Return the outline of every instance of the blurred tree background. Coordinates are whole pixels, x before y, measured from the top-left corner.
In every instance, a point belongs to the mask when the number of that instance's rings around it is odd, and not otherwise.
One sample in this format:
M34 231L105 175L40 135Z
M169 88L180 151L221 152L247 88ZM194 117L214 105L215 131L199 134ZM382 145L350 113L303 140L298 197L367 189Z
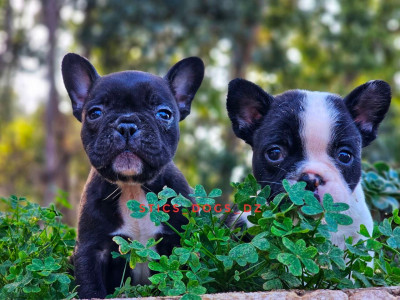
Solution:
M370 161L384 160L397 167L400 162L400 28L400 0L373 0L357 1L335 0L249 0L245 1L223 0L186 1L176 0L119 1L115 0L0 0L0 195L18 194L30 197L43 204L66 197L74 209L65 210L67 223L74 224L80 195L89 170L89 164L81 145L79 136L80 124L72 117L69 99L62 83L60 65L63 55L72 51L88 57L101 74L128 69L136 69L164 75L170 66L186 56L200 56L206 64L206 77L193 103L192 113L181 125L181 139L175 161L192 185L200 183L209 188L217 187L229 192L229 183L250 172L250 148L233 135L225 108L228 81L239 76L254 81L273 94L296 88L329 91L344 95L360 84L372 79L382 79L390 83L393 89L393 100L389 115L381 127L379 139L364 152L364 158Z

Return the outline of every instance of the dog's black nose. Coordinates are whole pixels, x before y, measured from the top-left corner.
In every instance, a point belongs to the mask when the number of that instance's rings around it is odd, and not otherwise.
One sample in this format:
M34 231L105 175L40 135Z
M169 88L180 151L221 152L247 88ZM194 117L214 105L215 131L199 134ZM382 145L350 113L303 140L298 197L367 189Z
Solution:
M116 128L119 133L126 138L129 138L135 134L135 131L136 133L138 129L135 123L120 123Z
M302 181L306 182L306 190L308 190L314 192L318 187L319 186L324 184L324 182L321 176L317 174L314 174L302 173L298 181Z

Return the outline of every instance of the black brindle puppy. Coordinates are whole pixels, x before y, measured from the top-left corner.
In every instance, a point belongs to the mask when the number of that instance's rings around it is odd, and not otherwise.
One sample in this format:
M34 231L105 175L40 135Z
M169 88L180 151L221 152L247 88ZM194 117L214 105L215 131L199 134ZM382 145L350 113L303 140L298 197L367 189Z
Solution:
M179 121L183 120L190 112L191 103L202 81L204 74L204 65L200 58L193 57L182 60L172 67L164 78L140 71L127 71L114 73L101 77L87 59L75 54L67 54L62 61L62 72L64 83L72 102L74 116L82 123L81 138L92 167L81 199L77 243L74 254L75 275L80 298L104 297L120 284L125 262L121 259L112 259L110 252L117 251L117 246L112 240L113 236L118 235L145 243L149 238L164 239L155 247L158 254L170 254L173 247L179 245L179 237L171 229L164 226L155 226L148 216L141 219L133 219L126 205L127 200L134 199L146 204L145 193L149 191L157 193L167 186L187 197L190 192L188 183L172 161L179 141ZM146 264L138 264L130 274L135 284L148 282L150 272ZM174 213L170 211L170 222L176 229L186 222L181 213Z

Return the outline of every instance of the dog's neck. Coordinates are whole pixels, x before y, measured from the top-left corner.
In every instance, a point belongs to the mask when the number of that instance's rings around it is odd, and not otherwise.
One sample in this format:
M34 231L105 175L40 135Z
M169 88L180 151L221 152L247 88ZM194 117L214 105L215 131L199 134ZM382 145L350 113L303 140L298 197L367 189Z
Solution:
M345 249L345 238L349 237L353 237L353 242L356 242L363 237L358 233L360 229L360 225L363 224L365 225L369 233L372 234L373 226L373 221L370 212L366 203L364 193L360 182L355 189L350 198L348 202L349 206L349 210L342 212L344 214L349 216L353 219L353 223L347 226L338 225L338 232L331 233L331 240L333 244L337 245L340 249Z

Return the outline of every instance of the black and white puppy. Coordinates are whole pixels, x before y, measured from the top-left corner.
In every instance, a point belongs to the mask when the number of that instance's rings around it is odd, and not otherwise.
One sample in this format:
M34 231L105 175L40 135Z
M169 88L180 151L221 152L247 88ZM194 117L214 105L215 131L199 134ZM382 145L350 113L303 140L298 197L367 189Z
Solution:
M366 204L360 181L361 177L361 149L369 144L376 138L378 127L388 110L391 99L391 88L386 82L378 80L368 82L356 88L344 98L335 94L302 90L291 90L275 96L270 95L257 85L242 79L236 79L230 82L227 99L227 109L235 134L251 146L253 151L252 163L254 176L262 186L271 185L271 196L283 191L282 180L287 179L291 182L303 181L307 183L306 189L313 191L317 199L322 199L325 193L331 194L335 202L345 202L351 207L345 213L352 217L354 223L349 226L339 226L338 232L332 235L332 242L344 249L344 237L352 236L357 240L361 238L357 232L362 223L372 233L373 222L370 212Z
M78 228L78 239L73 258L80 298L101 298L112 292L120 284L125 264L124 259L112 259L110 252L119 250L112 238L117 235L144 243L151 238L164 238L156 247L157 253L170 255L173 247L179 245L179 236L167 227L154 225L147 216L141 219L133 219L126 205L128 200L134 199L146 205L145 194L149 191L159 193L165 185L186 197L191 192L188 183L172 161L177 148L179 137L179 121L183 120L190 112L191 103L202 81L204 74L204 66L202 60L196 57L186 58L172 67L164 78L140 71L127 71L114 73L101 77L89 61L79 55L70 53L65 56L62 63L62 73L65 86L72 102L73 114L82 124L81 136L84 148L92 166L81 200ZM134 284L147 283L150 272L146 264L138 264L131 274ZM170 222L177 229L187 221L181 214L170 211Z

